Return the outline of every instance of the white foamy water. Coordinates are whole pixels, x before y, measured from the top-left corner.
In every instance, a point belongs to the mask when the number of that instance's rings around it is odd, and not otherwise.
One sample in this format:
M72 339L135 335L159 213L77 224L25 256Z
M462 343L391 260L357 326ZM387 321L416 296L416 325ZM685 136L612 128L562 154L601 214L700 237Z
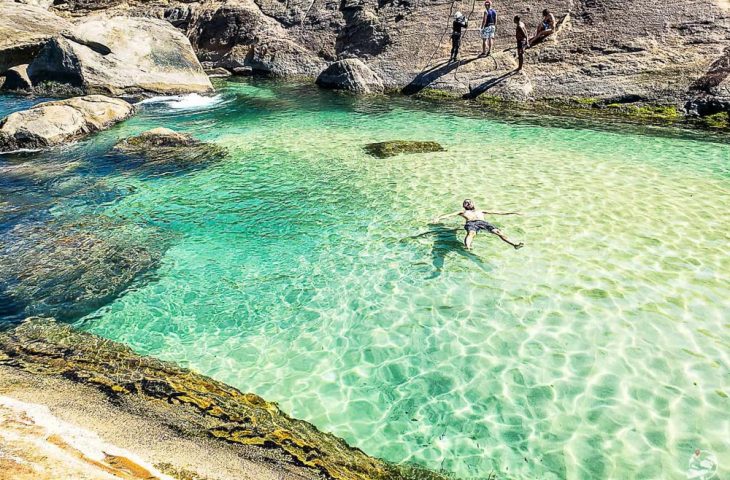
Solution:
M209 108L223 102L223 96L219 94L217 95L207 96L194 93L193 94L170 96L160 96L142 100L139 104L162 104L172 109L179 110L196 110Z

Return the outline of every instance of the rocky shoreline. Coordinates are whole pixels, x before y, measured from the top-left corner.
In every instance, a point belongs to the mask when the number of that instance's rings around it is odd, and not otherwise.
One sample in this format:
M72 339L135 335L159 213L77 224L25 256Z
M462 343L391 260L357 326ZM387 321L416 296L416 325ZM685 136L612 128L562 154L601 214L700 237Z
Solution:
M4 19L0 20L0 72L7 89L48 92L58 91L132 96L209 91L213 88L203 71L216 75L264 75L317 82L321 87L347 90L357 94L442 92L448 97L494 102L499 100L529 108L534 105L589 107L607 114L638 119L697 118L712 128L727 128L730 116L730 6L722 0L703 0L680 6L668 1L630 0L524 2L519 5L499 4L500 22L495 50L488 58L478 58L481 43L476 29L481 9L465 0L446 2L376 2L372 0L354 0L337 3L310 1L276 2L272 0L224 0L177 2L127 0L34 2L30 4L3 0ZM548 6L560 20L560 31L527 52L525 71L515 72L511 17L519 13L532 29L535 13ZM471 19L459 62L448 63L450 16L459 9Z
M35 403L48 403L52 413L62 415L72 404L78 416L85 412L90 419L82 427L94 430L107 441L132 451L172 477L183 479L249 478L336 479L368 480L389 479L438 480L447 477L413 466L394 465L369 456L334 436L320 431L309 423L289 417L274 404L250 393L243 393L224 384L169 363L138 355L123 345L82 332L48 318L32 318L0 334L0 395L13 396L15 391L23 402L30 398ZM132 415L138 426L149 423L150 436L129 438L127 427L118 420ZM172 436L152 452L146 452L145 445L155 440L154 434L163 430ZM47 399L43 391L52 385L63 389L66 408L58 404L58 398ZM155 460L180 450L181 445L190 445L195 451L190 454L168 455L177 465ZM217 467L211 462L206 463L202 449L210 455L224 455L229 461ZM238 472L230 465L236 458L241 465ZM99 420L102 411L114 417ZM66 411L66 418L75 416Z

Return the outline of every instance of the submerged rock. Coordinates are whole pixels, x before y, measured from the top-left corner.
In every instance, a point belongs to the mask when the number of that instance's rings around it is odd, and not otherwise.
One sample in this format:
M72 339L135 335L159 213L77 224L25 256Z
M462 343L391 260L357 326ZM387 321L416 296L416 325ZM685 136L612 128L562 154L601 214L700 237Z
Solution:
M5 80L1 88L3 90L29 90L33 87L27 74L27 64L23 65L19 65L11 68L5 72Z
M109 18L103 17L91 17L74 26L70 31L49 41L34 61L29 65L28 73L34 85L46 81L65 83L81 88L87 93L100 93L115 95L142 93L169 94L212 91L213 87L197 59L187 38L166 21L155 19L118 16Z
M165 241L156 230L89 217L70 224L58 222L22 224L5 233L0 255L0 317L21 318L30 315L52 315L62 320L80 317L110 302L122 292L141 274L156 268L164 252Z
M334 435L322 432L310 423L291 418L272 403L252 393L244 393L230 386L167 362L137 355L129 348L118 343L76 330L48 319L28 319L17 327L0 335L0 365L6 365L39 375L61 377L100 389L118 401L119 408L128 408L142 415L148 414L153 404L160 417L190 438L207 438L226 442L226 448L233 448L248 460L269 462L286 467L292 474L291 478L351 480L446 480L445 476L417 467L393 465L365 454Z
M385 141L387 142L372 143L365 146L366 153L379 158L385 158L401 154L424 153L446 151L439 143L431 141Z
M361 94L382 93L384 90L383 82L367 65L360 60L352 58L339 61L332 64L323 71L320 74L316 81L319 86L326 88L345 90Z
M62 30L72 27L70 23L43 8L33 5L28 5L4 0L0 0L0 76L10 67L30 63L49 39L56 35Z
M140 168L155 170L174 171L187 170L191 168L202 167L223 159L227 154L226 149L217 145L200 141L187 134L182 134L166 128L155 128L136 136L125 139L115 145L114 151L143 159Z
M41 103L29 109L13 113L0 121L0 152L22 149L38 149L66 143L91 133L105 129L127 118L133 114L135 108L124 100L94 95L57 101Z

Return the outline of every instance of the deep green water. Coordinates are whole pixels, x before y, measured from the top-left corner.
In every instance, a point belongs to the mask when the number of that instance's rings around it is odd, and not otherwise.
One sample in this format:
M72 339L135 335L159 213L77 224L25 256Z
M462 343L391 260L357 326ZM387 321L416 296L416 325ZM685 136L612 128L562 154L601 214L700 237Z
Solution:
M93 200L60 193L42 214L55 218L89 213L159 228L173 240L159 268L112 303L77 322L80 328L126 343L139 352L171 360L279 403L283 410L344 438L368 453L398 462L413 461L467 478L485 478L493 471L505 478L683 478L694 448L714 452L726 474L730 465L730 146L709 134L584 124L558 119L499 118L402 99L361 99L319 91L310 86L253 81L222 84L218 98L144 104L138 116L88 141L46 156L49 162L76 165L62 178L100 178L115 195ZM180 174L142 175L118 168L105 152L115 140L159 125L185 131L228 148L231 156L219 165ZM485 210L519 210L524 215L491 218L509 235L527 245L517 252L490 235L479 234L472 254L459 247L463 231L457 219L437 226L428 222L436 215L456 210L467 196ZM437 140L448 152L375 159L362 152L363 144L390 139ZM2 100L5 111L23 106L23 101Z

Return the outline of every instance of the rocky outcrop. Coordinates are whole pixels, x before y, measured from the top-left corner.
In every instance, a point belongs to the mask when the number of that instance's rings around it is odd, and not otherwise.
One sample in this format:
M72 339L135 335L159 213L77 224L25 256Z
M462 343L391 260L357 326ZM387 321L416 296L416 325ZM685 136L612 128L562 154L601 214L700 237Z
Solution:
M27 73L28 64L13 67L5 72L5 81L0 88L4 90L24 90L28 91L32 88L32 84Z
M27 71L34 85L46 81L66 83L79 88L88 93L101 93L111 95L146 93L157 94L173 94L212 91L212 86L196 57L189 42L185 36L163 20L119 16L110 18L102 17L91 17L74 26L72 30L50 40L30 65Z
M380 158L385 158L403 154L423 153L436 152L440 152L445 150L439 143L431 141L409 141L396 140L367 144L364 151L371 155Z
M331 64L328 68L321 72L316 81L319 86L332 89L345 90L360 94L383 93L384 89L382 80L364 63L360 60L356 59L346 59Z
M39 149L65 143L106 128L133 115L134 107L125 101L96 95L42 103L29 109L13 113L0 121L0 153L21 149Z
M115 342L81 332L47 319L31 319L11 330L0 334L0 364L41 376L61 377L102 390L120 405L133 405L134 411L146 413L153 409L165 409L158 416L191 439L205 437L227 443L230 448L244 448L252 458L298 466L298 473L284 478L322 478L338 480L446 480L442 475L414 467L393 465L369 456L334 436L320 431L311 424L289 417L275 405L252 393L243 393L232 387L166 362L137 355L129 348Z
M23 318L29 315L53 315L60 319L79 318L111 301L128 287L139 275L156 267L164 251L164 239L155 231L128 224L119 224L95 217L81 219L68 223L57 221L44 223L20 224L4 234L6 240L0 250L0 310L4 318Z
M182 134L166 128L155 128L137 136L125 139L115 145L114 151L142 160L133 164L134 168L150 172L158 173L162 172L171 173L179 173L206 166L221 160L226 157L227 153L226 149L217 145L200 141L187 134Z
M198 10L187 27L189 35L201 60L212 65L226 68L233 71L237 68L249 67L254 71L282 77L315 77L327 63L315 53L298 43L281 24L263 14L258 6L251 0L232 0L221 4L207 4Z
M0 75L13 66L28 64L37 55L48 40L64 29L72 27L70 23L41 7L13 2L8 0L0 0Z

